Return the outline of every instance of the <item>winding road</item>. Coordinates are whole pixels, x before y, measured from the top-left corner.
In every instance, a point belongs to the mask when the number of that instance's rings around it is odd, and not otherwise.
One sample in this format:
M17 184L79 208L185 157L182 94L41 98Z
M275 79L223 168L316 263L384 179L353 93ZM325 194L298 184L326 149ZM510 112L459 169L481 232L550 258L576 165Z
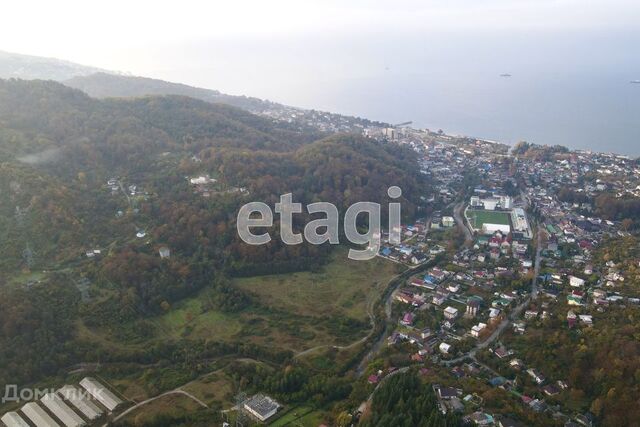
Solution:
M208 405L207 405L199 399L190 393L178 388L140 402L133 406L129 408L113 419L111 422L115 422L123 418L132 412L143 406L163 397L171 395L183 395L193 400L197 403L204 408L208 408ZM107 427L109 423L105 423L102 427Z
M453 212L454 218L457 223L463 230L465 234L465 238L467 243L473 242L473 235L471 231L467 225L464 217L463 212L465 206L465 202L461 200L461 202L454 206Z
M536 241L536 249L534 273L532 281L531 291L525 300L516 307L498 326L486 340L478 343L470 352L451 360L441 361L441 365L450 366L467 359L471 359L475 360L475 356L478 351L486 348L498 339L507 327L520 316L523 310L529 305L531 301L536 299L538 294L538 289L537 282L540 270L541 262L542 241L541 234L538 230Z
M359 378L365 371L368 363L384 344L390 330L392 313L392 306L393 300L396 290L412 276L417 273L432 267L439 261L438 256L420 265L409 268L392 279L390 281L386 291L386 296L384 302L384 318L380 321L384 321L384 329L378 338L373 344L371 348L363 357L356 370L356 374Z

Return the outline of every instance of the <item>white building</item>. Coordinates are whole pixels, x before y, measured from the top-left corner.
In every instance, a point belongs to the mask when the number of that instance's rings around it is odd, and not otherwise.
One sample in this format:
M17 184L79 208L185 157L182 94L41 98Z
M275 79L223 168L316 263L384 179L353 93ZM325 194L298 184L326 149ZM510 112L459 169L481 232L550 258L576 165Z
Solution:
M513 199L509 196L500 196L500 205L502 209L509 210L513 208Z
M444 309L444 314L445 318L451 320L456 318L458 314L458 310L456 308L449 306Z
M60 425L50 417L44 409L34 402L29 402L22 407L22 411L36 427L60 427Z
M585 283L586 282L582 279L574 276L570 276L569 279L570 285L573 287L583 287Z
M260 421L263 422L275 415L280 406L276 401L267 396L261 394L257 394L243 403L244 409L254 416Z
M170 258L171 252L169 248L167 247L161 247L159 250L159 254L162 259L165 259Z
M482 226L482 233L486 235L492 235L496 233L497 232L499 232L503 234L508 234L511 232L511 228L509 224L500 224L484 223Z
M488 326L484 323L479 323L479 324L472 327L471 331L471 335L474 337L478 338L482 330L483 330Z
M489 198L485 199L482 199L481 201L484 207L484 209L489 210L495 210L500 201L500 199L494 198Z
M451 345L444 342L442 342L439 346L439 351L444 354L448 354L451 349Z
M515 231L523 234L527 238L531 238L532 234L526 214L523 208L514 208L511 213L511 220L513 227Z
M75 413L60 397L53 393L49 393L42 398L41 402L67 427L80 427L85 425L85 423L80 416Z
M388 127L390 128L384 128L383 131L383 135L390 140L396 140L397 138L397 132L395 128L394 128Z
M96 419L102 414L102 410L88 398L87 393L88 393L70 385L66 385L57 392L62 396L80 411L87 419L92 420Z
M0 419L7 427L31 427L18 413L14 412L9 412L5 414Z
M453 217L449 216L445 216L443 217L442 218L442 223L443 227L448 227L446 228L453 227L455 224L455 220Z
M435 294L432 299L432 303L438 306L439 306L445 302L446 299L447 298L443 295Z
M86 377L79 383L83 388L89 392L89 394L99 402L110 411L112 411L123 402L118 398L110 391L100 383L94 379L90 377Z

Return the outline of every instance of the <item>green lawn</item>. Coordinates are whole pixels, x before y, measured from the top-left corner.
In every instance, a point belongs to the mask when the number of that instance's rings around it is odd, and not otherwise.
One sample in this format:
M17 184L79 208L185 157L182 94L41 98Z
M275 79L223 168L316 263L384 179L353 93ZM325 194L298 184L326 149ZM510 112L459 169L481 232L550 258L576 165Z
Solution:
M265 305L296 314L321 317L334 316L346 316L361 320L368 320L368 308L372 302L378 299L382 291L392 277L398 274L398 264L379 258L367 261L356 261L348 259L346 249L340 248L333 253L331 262L318 273L306 272L235 279L234 285L252 294Z
M181 388L192 394L209 405L217 403L226 408L234 406L234 395L233 380L227 376L224 372L217 372L194 381Z
M175 339L188 334L191 338L217 338L225 341L242 330L242 324L237 315L227 314L213 310L203 311L202 304L202 298L205 298L206 292L203 292L200 296L180 302L167 313L159 318L157 322L163 332L167 333Z
M156 417L161 416L180 416L185 414L194 412L201 409L199 405L188 397L180 395L170 395L162 397L135 410L123 419L133 425L142 425L153 422Z
M496 211L478 210L468 210L466 213L467 218L468 218L471 225L476 229L482 229L482 226L486 223L496 224L503 225L510 225L510 217L509 213L505 212Z
M309 407L301 406L290 409L289 411L269 425L271 427L294 427L298 426L305 427L317 427L325 421L322 413Z
M225 313L219 310L203 308L211 290L205 289L195 296L176 303L163 315L146 319L153 329L153 334L142 335L129 339L129 335L119 332L136 328L88 328L80 322L78 330L80 337L89 342L97 342L105 346L126 349L139 348L160 340L199 339L219 341L242 341L289 350L296 352L323 345L345 345L365 336L369 328L369 312L390 279L398 273L399 265L380 258L368 261L349 261L345 247L334 250L331 261L318 272L305 272L235 279L231 283L252 295L254 303L246 309L235 313ZM359 321L352 324L344 323L348 319Z

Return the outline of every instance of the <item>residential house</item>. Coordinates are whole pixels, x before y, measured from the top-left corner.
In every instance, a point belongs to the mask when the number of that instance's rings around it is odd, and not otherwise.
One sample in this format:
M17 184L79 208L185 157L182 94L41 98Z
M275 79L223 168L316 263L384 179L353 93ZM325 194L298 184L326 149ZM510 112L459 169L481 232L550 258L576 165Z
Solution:
M449 320L453 320L453 319L457 318L458 314L458 310L456 308L449 306L444 309L444 317Z
M544 383L546 379L543 374L537 371L536 369L531 368L527 370L527 372L535 382L539 385L543 384Z

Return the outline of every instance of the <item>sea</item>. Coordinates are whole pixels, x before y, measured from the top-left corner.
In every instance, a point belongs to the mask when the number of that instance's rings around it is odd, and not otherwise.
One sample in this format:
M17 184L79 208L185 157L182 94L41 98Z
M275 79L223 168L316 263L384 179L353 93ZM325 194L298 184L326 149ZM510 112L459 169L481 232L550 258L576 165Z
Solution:
M200 42L174 53L172 65L161 74L168 79L220 90L227 93L257 96L290 105L359 116L391 123L413 122L413 126L513 144L523 140L536 144L563 145L571 148L616 153L635 157L640 156L640 84L631 82L640 79L640 30L624 31L589 29L546 30L542 24L540 30L500 32L483 31L399 33L393 34L314 35L304 38L275 38Z

